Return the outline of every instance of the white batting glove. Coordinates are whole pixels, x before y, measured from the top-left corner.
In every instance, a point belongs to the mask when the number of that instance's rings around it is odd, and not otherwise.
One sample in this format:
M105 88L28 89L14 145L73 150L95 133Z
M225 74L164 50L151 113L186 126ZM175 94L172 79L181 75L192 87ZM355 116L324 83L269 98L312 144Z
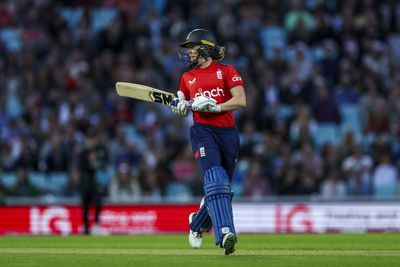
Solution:
M178 91L177 94L178 98L174 98L173 102L177 102L177 104L171 106L171 110L176 114L183 117L187 116L189 111L189 104L186 100L185 96L182 91Z
M215 99L203 96L199 96L199 97L194 98L192 103L191 106L191 107L193 111L210 112L217 113L221 112L221 106L217 104L217 102Z

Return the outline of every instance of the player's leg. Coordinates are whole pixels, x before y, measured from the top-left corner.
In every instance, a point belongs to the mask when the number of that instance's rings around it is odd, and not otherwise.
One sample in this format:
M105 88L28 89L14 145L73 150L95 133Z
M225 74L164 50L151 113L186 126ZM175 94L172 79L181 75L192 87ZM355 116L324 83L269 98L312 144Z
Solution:
M211 218L208 213L208 209L204 199L204 197L201 201L200 206L198 211L193 213L189 214L189 226L190 230L189 235L189 241L190 245L194 248L199 248L201 245L203 232L207 232L211 230L212 226ZM193 126L190 131L190 135L192 147L193 152L198 164L200 168L201 174L204 178L204 168L211 164L205 159L205 154L216 154L217 146L208 144L207 147L207 152L206 151L204 139L205 135L201 133L201 129L198 129L198 127Z
M100 216L102 205L102 198L101 193L99 189L94 189L94 196L93 194L95 209L95 215L94 222L97 224L101 223L100 222Z
M204 170L208 169L214 164L219 164L213 160L218 153L218 148L216 144L210 141L210 136L207 132L207 129L202 129L201 127L193 126L190 133L191 139L192 149L195 156L197 162L200 168L201 174L204 178ZM190 214L189 217L189 225L190 229L189 236L189 241L190 245L194 248L199 248L201 245L202 237L202 233L210 231L212 227L212 221L208 211L208 207L203 198L200 204L200 207L198 211Z
M224 131L220 136L219 142L223 145L220 146L221 152L221 156L222 156L221 160L223 168L226 170L228 178L231 183L233 175L239 155L240 142L239 139L239 134L236 128L232 128L232 129L228 131ZM226 234L223 238L222 243L222 247L224 247L226 256L231 253L235 251L235 245L237 242L237 235L233 232ZM233 192L231 192L231 202L233 197ZM232 216L233 219L233 213ZM234 224L233 227L234 230Z
M205 199L204 197L201 201L199 209L197 212L194 212L189 215L189 226L190 230L189 235L189 242L192 248L200 248L202 243L203 232L207 232L211 230L212 225L210 216L209 216L207 208L205 204Z
M88 192L82 192L81 198L82 212L82 216L84 227L84 234L88 235L90 233L89 222L89 216L90 198L90 194L89 196Z
M210 215L209 217L207 205L205 205L205 198L203 197L200 204L198 212L194 212L190 221L190 228L192 231L199 232L207 232L211 229L212 225Z
M99 187L97 187L95 191L94 189L93 196L93 200L95 207L95 214L94 223L92 226L92 233L95 235L107 235L108 233L101 227L100 222L100 218L102 207L102 189Z
M214 229L215 243L225 249L225 254L228 255L234 252L237 239L233 221L233 217L231 197L231 190L229 178L224 168L217 166L207 170L204 177L204 188L206 195L206 201L212 221Z
M226 171L228 175L230 181L232 181L232 179L236 165L239 155L240 144L239 141L239 134L236 128L233 128L229 131L225 131L221 136L219 139L222 159L221 157L221 164Z

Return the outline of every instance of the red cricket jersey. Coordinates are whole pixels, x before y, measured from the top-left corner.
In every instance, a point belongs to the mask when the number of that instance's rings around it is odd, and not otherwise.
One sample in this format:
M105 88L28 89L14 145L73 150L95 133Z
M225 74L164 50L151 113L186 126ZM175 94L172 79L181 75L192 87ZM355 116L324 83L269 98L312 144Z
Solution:
M215 99L218 104L228 101L232 96L230 90L232 87L243 85L243 81L240 75L233 66L223 64L213 61L207 68L203 69L197 67L183 74L180 83L180 89L184 94L187 100L189 100L202 95ZM234 126L235 122L234 121L233 113L231 112L212 113L202 112L193 112L194 123L196 122L213 126L225 128Z

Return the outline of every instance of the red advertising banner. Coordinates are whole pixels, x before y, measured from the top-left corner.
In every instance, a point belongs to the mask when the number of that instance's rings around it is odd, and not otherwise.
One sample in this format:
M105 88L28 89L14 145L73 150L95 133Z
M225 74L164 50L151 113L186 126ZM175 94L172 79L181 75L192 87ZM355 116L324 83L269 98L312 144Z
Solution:
M110 234L156 233L165 233L184 232L188 231L188 215L197 209L198 205L139 205L137 206L105 206L102 211L100 219L102 228ZM28 234L41 235L58 234L63 235L78 234L82 233L82 211L80 206L20 206L16 207L0 207L0 235L9 234Z

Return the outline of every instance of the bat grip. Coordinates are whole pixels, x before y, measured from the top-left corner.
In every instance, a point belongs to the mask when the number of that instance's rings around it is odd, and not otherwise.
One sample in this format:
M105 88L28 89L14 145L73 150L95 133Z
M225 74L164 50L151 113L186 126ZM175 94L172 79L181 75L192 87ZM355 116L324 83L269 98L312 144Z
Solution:
M171 105L172 106L176 107L180 100L178 99L180 98L174 98L173 100L172 98ZM187 101L189 106L191 107L191 106L194 101L193 99L189 101Z
M176 107L179 102L179 98L174 98L173 100L172 98L171 105L171 106Z

